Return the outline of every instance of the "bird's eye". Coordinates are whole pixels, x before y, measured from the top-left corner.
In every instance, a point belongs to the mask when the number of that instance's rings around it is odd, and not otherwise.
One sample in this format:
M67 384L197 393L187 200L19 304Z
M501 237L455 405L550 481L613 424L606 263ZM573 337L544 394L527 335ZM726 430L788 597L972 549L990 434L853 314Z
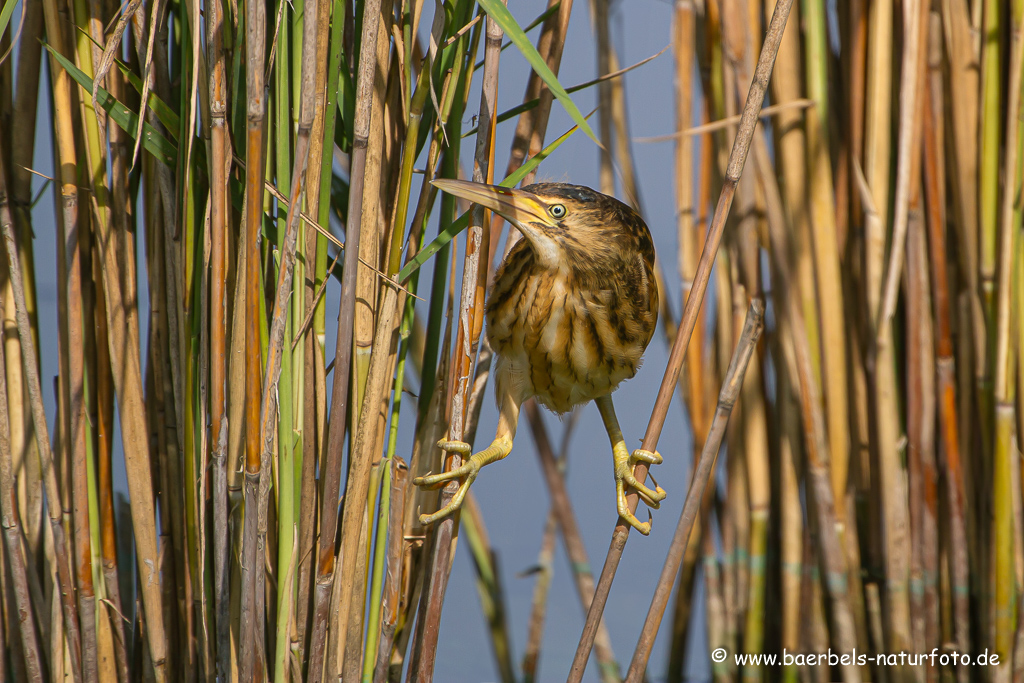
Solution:
M560 204L556 204L550 207L549 211L552 216L557 219L563 218L567 214L566 208Z

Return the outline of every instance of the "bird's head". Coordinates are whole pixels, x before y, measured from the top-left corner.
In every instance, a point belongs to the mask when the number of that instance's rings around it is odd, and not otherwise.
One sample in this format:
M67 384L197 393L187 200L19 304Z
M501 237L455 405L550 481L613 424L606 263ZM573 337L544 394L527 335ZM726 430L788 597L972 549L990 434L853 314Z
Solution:
M459 180L441 179L432 182L439 189L497 212L518 229L529 242L539 263L547 268L568 268L578 272L615 268L621 258L634 258L638 252L651 268L654 262L654 246L647 226L637 213L618 200L583 186L560 183L539 183L516 189Z

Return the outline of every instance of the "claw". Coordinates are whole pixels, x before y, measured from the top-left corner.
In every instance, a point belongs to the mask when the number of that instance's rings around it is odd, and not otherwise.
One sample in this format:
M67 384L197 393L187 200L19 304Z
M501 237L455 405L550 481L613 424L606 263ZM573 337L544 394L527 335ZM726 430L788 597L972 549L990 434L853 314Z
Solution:
M438 447L446 451L460 455L465 459L461 466L439 474L428 473L413 480L414 485L424 488L439 488L451 481L462 480L450 503L432 514L420 514L419 519L420 523L425 526L451 515L460 509L471 485L478 475L483 466L506 456L511 449L512 443L511 439L506 437L498 437L488 449L470 457L471 447L466 442L441 440L437 443Z
M621 454L616 459L615 473L617 494L617 508L620 517L632 527L644 535L649 535L651 528L651 522L642 523L634 514L630 513L626 502L625 487L628 486L635 490L645 505L653 509L658 509L662 500L667 496L666 492L651 478L655 485L654 490L639 481L633 474L633 469L638 462L643 462L649 465L660 464L663 460L659 453L636 448L630 455Z

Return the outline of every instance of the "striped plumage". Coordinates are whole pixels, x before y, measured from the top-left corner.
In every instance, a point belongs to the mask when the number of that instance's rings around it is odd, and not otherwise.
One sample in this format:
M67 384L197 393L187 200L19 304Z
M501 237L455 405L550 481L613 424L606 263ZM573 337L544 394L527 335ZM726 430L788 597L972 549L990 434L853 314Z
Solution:
M659 487L653 490L639 482L631 473L636 462L661 463L659 454L627 448L615 416L611 395L621 382L634 376L656 327L659 300L654 271L655 247L642 217L622 202L586 187L559 183L535 184L516 190L462 181L440 180L433 183L446 192L468 199L500 213L523 234L499 269L486 307L487 337L496 354L495 384L499 415L496 437L488 448L470 457L470 445L457 441L439 441L439 447L469 459L451 471L414 478L415 485L433 487L458 478L463 481L449 504L433 514L420 515L424 525L456 512L482 466L503 458L512 450L521 403L532 397L555 412L564 413L581 403L596 401L612 445L618 515L646 535L651 524L640 522L626 505L625 486L633 487L648 506L657 508L666 493Z
M553 265L541 263L529 239L518 240L499 269L486 307L487 337L498 358L496 370L499 397L504 394L500 383L507 382L509 391L520 403L534 395L541 404L558 413L565 413L573 407L614 391L619 383L634 376L656 327L658 311L658 294L654 272L654 248L648 228L639 215L622 202L582 186L559 184L536 184L522 189L547 202L565 204L567 213L552 234L564 256Z

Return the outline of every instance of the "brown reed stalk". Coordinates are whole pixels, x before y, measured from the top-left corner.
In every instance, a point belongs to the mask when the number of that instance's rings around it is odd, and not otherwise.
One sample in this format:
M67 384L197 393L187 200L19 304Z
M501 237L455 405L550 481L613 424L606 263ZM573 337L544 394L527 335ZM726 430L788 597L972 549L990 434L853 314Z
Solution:
M924 154L923 167L930 270L935 321L934 338L936 370L936 392L940 430L938 434L943 456L939 461L945 485L940 493L945 499L948 512L946 550L952 608L952 633L957 646L966 650L970 641L970 623L968 593L969 572L968 553L963 508L963 486L958 425L951 317L952 313L948 285L945 228L945 169L941 159L943 131L941 79L934 75L929 81L927 104L924 113ZM967 668L961 666L956 669L957 679L962 683L966 680Z
M484 238L486 213L481 206L474 206L468 233L458 320L463 321L457 326L450 400L450 415L447 434L449 440L460 441L464 438L470 371L483 327L483 309L486 281L480 271L487 270L488 263L480 264L481 254L489 254L489 232ZM441 611L450 570L451 539L455 534L455 519L449 517L435 524L433 531L434 544L427 571L426 594L428 598L420 615L424 625L417 630L422 639L414 643L415 680L429 682L433 676ZM477 182L493 182L494 135L500 50L503 33L495 21L489 16L486 22L486 45L480 105L480 117L474 161L473 179ZM460 484L454 480L442 489L439 503L442 507L449 504ZM462 460L456 455L451 455L450 468L458 467Z
M676 111L675 182L677 229L679 245L678 264L684 300L688 296L703 236L705 195L701 192L701 201L695 204L693 182L693 136L679 134L692 128L693 114L692 99L696 28L696 9L693 2L676 2L673 18L673 52L675 60ZM687 546L679 582L673 618L672 646L668 667L668 681L682 681L696 564L699 554L703 522L697 526L695 541ZM681 385L693 435L694 449L702 448L707 433L704 398L704 343L697 343L687 356ZM667 297L663 297L662 318L665 322L666 340L671 348L677 328ZM702 339L705 326L703 318L697 317L698 338ZM701 163L710 159L708 143L702 146ZM710 188L709 179L701 174L701 189Z
M561 531L566 551L573 569L573 577L582 607L586 611L592 603L594 594L594 583L589 560L568 492L564 477L558 465L538 407L533 400L523 406L527 416L551 499L552 510ZM615 659L606 625L602 618L596 633L594 650L600 669L600 677L607 683L622 679Z
M930 652L940 646L936 584L938 573L938 481L935 463L935 372L930 291L920 173L917 175L908 218L906 286L908 346L913 352L907 354L907 424L908 440L907 459L908 489L911 532L911 634L915 652ZM936 683L940 669L928 666L925 670L926 680ZM918 81L923 96L926 92L923 81Z
M37 335L34 253L32 241L22 236L32 233L32 216L28 209L32 201L32 175L28 169L32 164L40 83L43 25L43 8L41 3L30 3L23 6L23 22L17 60L16 89L12 110L11 139L19 142L10 152L10 171L9 190L22 269L25 276L25 297L33 334ZM6 318L3 323L7 340L6 359L7 385L11 399L20 398L9 402L10 434L14 469L20 473L18 490L21 522L26 539L29 556L39 558L43 553L43 483L34 436L31 411L22 364L22 353L16 330L14 297L9 284L4 284Z
M19 517L7 418L8 412L7 386L4 373L0 373L0 513L7 559L10 569L10 592L14 597L14 605L7 604L8 614L16 608L20 639L20 649L23 654L26 679L35 683L42 683L44 669L34 622L35 616L29 592L26 557L22 543L22 529ZM11 223L3 166L0 162L0 221ZM5 366L4 344L0 342L0 368Z
M721 389L711 428L705 441L665 562L626 677L627 683L642 681L654 642L661 621L692 530L696 521L705 488L710 479L732 410L741 390L748 365L763 328L763 302L753 298Z
M708 284L712 263L720 245L725 223L752 138L760 107L785 25L792 7L792 1L784 0L778 4L767 33L743 111L743 115L728 166L725 181L697 270L693 289L685 307L681 323L643 444L645 450L654 450L664 422L689 340L695 326L696 316ZM577 683L581 680L594 639L599 618L605 606L612 581L629 533L629 527L620 520L617 524L605 563L575 656L569 680ZM642 462L634 469L634 474L641 483L646 479L647 468ZM634 491L627 499L631 513L636 509L638 498Z
M260 354L254 352L260 342L260 298L262 294L260 271L261 265L259 241L263 215L262 205L265 167L265 128L266 105L264 86L266 17L263 2L246 3L245 22L247 35L245 56L247 105L245 204L244 230L246 234L244 257L244 340L250 351L245 354L244 431L245 472L244 477L244 525L242 533L240 622L239 627L239 676L241 680L263 681L267 676L263 638L263 597L259 577L263 575L264 549L258 547L258 519L261 464L260 434L256 427L260 422L261 373Z
M220 0L213 0L206 5L206 29L207 60L209 64L210 142L210 237L211 243L210 274L210 417L212 443L212 465L213 559L214 569L213 584L216 655L216 672L219 677L227 677L230 671L230 570L230 549L228 531L227 455L228 441L227 401L226 396L228 307L227 303L228 267L227 244L229 238L230 218L228 199L228 179L231 161L230 148L230 131L227 119L227 54L224 48L224 6Z
M366 163L366 145L374 99L372 95L381 0L365 2L357 83L356 113L350 175L349 202L346 224L346 247L337 340L326 468L323 478L323 494L314 608L307 676L310 683L318 683L323 673L327 619L334 577L335 541L340 484L342 448L349 407L348 398L352 349L356 279L362 218L363 188ZM362 520L362 514L356 515L353 506L364 504L367 486L366 473L351 465L346 496L342 547L355 548L353 543L348 544ZM356 558L353 552L343 553L343 580L351 581ZM345 585L342 592L349 597L338 604L338 613L348 614L351 603L351 586Z
M326 422L326 379L323 345L318 341L316 331L322 328L318 318L327 308L314 293L319 272L316 268L320 258L326 258L327 245L314 230L305 228L305 242L303 250L304 286L304 309L310 318L317 317L317 325L309 324L302 341L303 346L301 439L302 451L301 489L299 508L298 565L296 575L297 597L291 649L300 662L305 662L308 649L309 620L313 589L312 579L315 560L317 513L316 505L318 490L316 471L326 454L325 426ZM317 206L321 222L329 215L329 202L321 201L321 188L329 182L330 170L323 168L324 145L333 144L336 117L327 117L327 112L336 105L337 96L329 97L327 92L328 74L338 74L341 62L343 23L339 17L335 25L331 20L334 3L324 1L318 4L317 54L321 56L316 65L314 96L314 122L310 140L305 197L308 212ZM327 52L329 42L331 47L330 58L322 58ZM325 287L326 278L319 285Z
M374 683L383 683L387 680L388 668L399 616L402 580L402 556L405 540L402 534L405 512L402 505L395 502L405 500L405 492L408 481L408 467L401 458L396 457L392 462L393 472L391 497L393 502L389 510L385 578L382 602L382 615L377 655L373 679Z
M316 21L305 21L303 33L301 67L300 104L287 216L285 233L282 242L278 278L269 333L266 367L264 374L260 415L259 498L257 516L257 552L261 560L267 542L269 494L271 482L271 461L276 450L278 413L278 393L289 301L291 296L299 227L299 218L314 112L314 82L318 27ZM317 15L317 0L306 0L304 7L311 17ZM266 565L261 561L256 569L258 591L262 582L259 577ZM280 590L291 592L290 583L280 583ZM256 617L258 630L263 617L257 607ZM278 539L282 543L287 543L288 539ZM252 511L247 509L247 519Z
M919 99L921 82L925 75L926 35L928 6L921 0L910 0L903 5L904 44L901 65L900 91L901 95L893 231L881 302L880 320L876 325L876 329L883 329L895 312L897 289L903 264L911 195L917 191L910 185L917 182L920 157L921 136L917 134L921 126Z
M66 528L62 525L63 499L59 491L43 406L34 343L27 314L24 285L13 230L13 220L6 205L6 178L0 178L5 200L5 215L0 218L7 250L10 278L14 294L23 361L27 377L30 400L33 406L33 420L41 466L45 480L48 512L54 543L64 619L69 646L72 675L75 680L82 680L82 658L78 621L78 609L75 603ZM51 71L54 84L54 105L57 140L60 158L71 160L62 166L61 182L63 217L66 224L74 225L77 218L77 179L74 175L74 141L70 123L71 87L67 74L51 58ZM64 54L62 37L57 19L57 9L53 0L43 3L48 38L59 53Z
M708 530L713 492L709 490L705 494L701 510L701 524L695 528L696 535L688 545L680 574L675 613L673 619L674 643L681 644L672 650L669 661L669 681L681 681L687 650L688 632L696 575L697 563L701 560L704 544L701 536ZM686 396L694 438L694 448L702 448L709 429L710 389L713 383L703 380L709 371L704 365L715 357L701 342L686 355L687 387ZM694 227L683 272L684 290L688 298L692 287L699 252L704 248L704 227L707 223L707 208L710 203L714 161L714 146L710 135L706 135L701 146L700 167ZM671 347L678 331L675 321L666 314L666 331ZM703 308L698 314L695 328L703 338L706 325ZM710 112L708 104L705 100L702 117L707 118Z

